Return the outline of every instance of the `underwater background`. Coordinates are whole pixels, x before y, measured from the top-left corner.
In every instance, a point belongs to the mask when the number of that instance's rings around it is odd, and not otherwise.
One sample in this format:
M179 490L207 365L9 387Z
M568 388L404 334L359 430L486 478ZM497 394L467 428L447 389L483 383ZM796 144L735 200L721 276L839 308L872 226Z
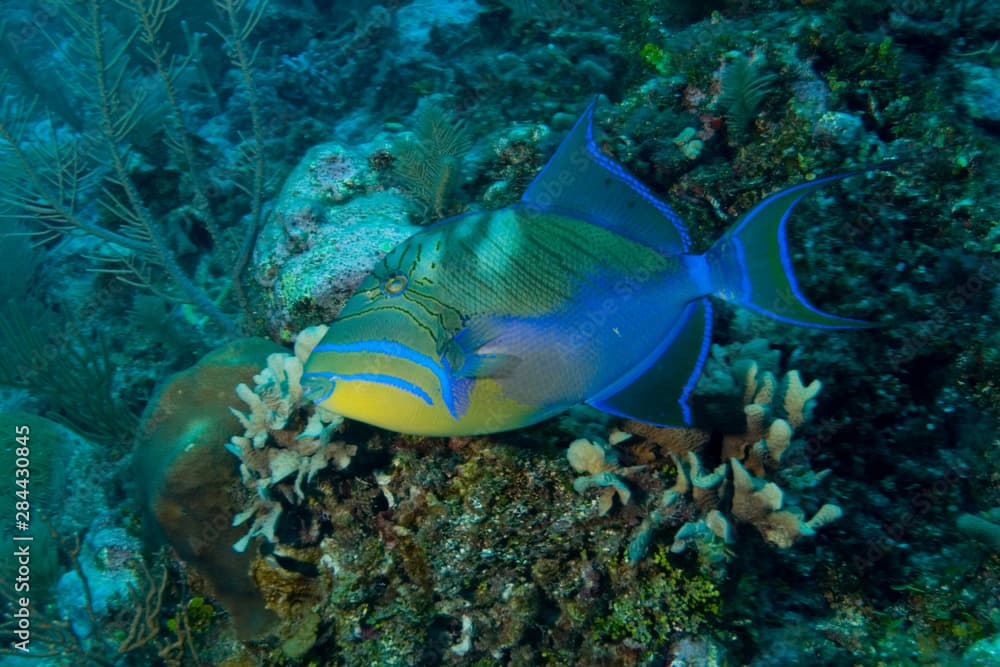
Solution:
M711 2L213 0L16 0L0 5L0 573L0 665L991 665L1000 663L1000 331L1000 144L1000 7L994 0L718 0ZM692 398L698 428L658 429L581 407L529 428L489 436L436 438L401 435L317 412L298 382L304 357L375 262L422 226L456 213L501 208L516 202L594 97L601 149L674 207L701 253L759 201L782 188L862 167L871 171L831 185L798 205L788 224L793 263L803 292L822 310L876 322L880 328L840 332L796 328L717 302L712 351Z

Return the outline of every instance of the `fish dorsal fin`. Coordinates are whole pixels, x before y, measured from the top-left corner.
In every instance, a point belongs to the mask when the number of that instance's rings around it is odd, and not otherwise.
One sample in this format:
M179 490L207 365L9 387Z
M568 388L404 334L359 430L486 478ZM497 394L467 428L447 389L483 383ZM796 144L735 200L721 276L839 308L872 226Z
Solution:
M660 426L680 427L693 425L689 398L700 375L708 353L711 334L711 305L707 297L688 303L669 333L641 364L598 394L585 402L606 412Z
M674 255L687 251L691 241L683 223L676 213L619 164L601 152L595 141L593 120L596 98L587 108L547 164L527 188L522 198L522 206L543 211L566 211L668 255Z

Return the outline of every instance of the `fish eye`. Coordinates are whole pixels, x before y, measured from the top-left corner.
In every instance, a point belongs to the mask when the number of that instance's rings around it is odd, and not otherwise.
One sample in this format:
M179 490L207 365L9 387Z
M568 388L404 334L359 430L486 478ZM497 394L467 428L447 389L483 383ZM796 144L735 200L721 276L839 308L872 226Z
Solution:
M408 277L404 274L398 273L390 276L382 283L382 290L387 296L392 297L402 294L405 290L408 282Z

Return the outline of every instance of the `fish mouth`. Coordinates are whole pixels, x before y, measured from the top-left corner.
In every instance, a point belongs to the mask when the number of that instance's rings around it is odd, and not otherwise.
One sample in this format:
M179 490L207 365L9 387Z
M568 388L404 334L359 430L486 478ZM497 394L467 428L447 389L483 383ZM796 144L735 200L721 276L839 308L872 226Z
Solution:
M336 383L332 373L311 372L307 372L302 375L300 382L303 389L303 395L305 399L310 401L315 404L321 403L329 398L333 391Z

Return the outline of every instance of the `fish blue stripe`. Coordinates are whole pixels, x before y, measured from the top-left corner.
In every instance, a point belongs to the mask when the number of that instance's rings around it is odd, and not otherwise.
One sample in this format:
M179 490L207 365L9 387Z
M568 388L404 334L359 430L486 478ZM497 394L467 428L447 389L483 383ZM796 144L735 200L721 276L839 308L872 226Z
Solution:
M783 271L793 293L805 306L814 312L825 315L825 313L821 313L807 303L804 296L800 291L797 284L788 247L786 232L786 225L791 213L794 208L805 195L803 194L796 198L786 210L779 221L778 232L779 256Z
M738 238L734 237L729 240L733 243L734 253L738 263L741 276L740 280L741 296L738 302L742 305L747 305L751 303L752 297L752 284L748 268L746 262L746 256L743 244Z
M858 329L857 324L832 325L819 324L811 322L804 324L802 320L785 317L764 309L751 303L741 303L740 305L749 309L757 313L784 323L800 326L807 326L819 329L837 330L850 329ZM862 324L868 323L864 320L840 317L839 319Z
M780 315L754 303L752 281L746 261L746 255L744 247L738 236L760 211L775 199L803 189L812 189L824 183L841 179L859 172L851 172L822 178L797 185L772 195L761 202L745 215L741 223L729 232L730 240L734 245L734 255L739 265L742 295L739 304L755 312L788 324L803 325L802 321ZM868 324L863 320L835 316L813 307L798 286L793 267L786 234L786 226L794 209L801 200L811 192L807 191L795 198L782 214L777 231L777 239L779 247L779 258L783 273L793 295L801 306L814 313L823 317L862 324ZM829 325L808 322L809 326L832 330L857 328L853 324Z
M793 201L780 219L778 231L779 249L779 255L783 271L793 294L800 304L810 311L821 316L863 323L865 321L841 317L832 315L816 308L811 305L799 287L796 279L788 246L785 228L793 210L802 198L809 193L805 193ZM828 329L854 328L849 325L819 325ZM771 317L781 318L771 313Z
M433 400L425 391L416 385L391 375L372 373L342 374L327 372L311 372L303 375L324 377L332 381L357 381L378 383L394 387L415 395L429 405L433 405ZM313 402L322 402L326 397Z
M753 219L760 211L771 204L772 200L776 199L806 188L812 189L824 183L842 179L863 172L859 171L853 171L845 173L829 176L799 184L780 191L764 199L751 209L743 218L740 224L728 232L728 234L734 236L740 233ZM809 193L804 193L789 207L788 211L791 211L802 197Z
M454 402L453 389L450 374L450 368L443 367L438 361L399 342L386 340L375 339L342 344L332 343L322 343L314 348L314 352L353 353L366 353L381 354L407 360L426 369L435 375L438 380L445 405L452 417L459 419L459 415Z
M704 329L702 345L694 368L686 384L678 401L682 411L685 424L691 425L692 418L689 399L700 377L711 346L711 340L713 315L711 301L704 297L701 301L704 308L704 316L706 324Z

